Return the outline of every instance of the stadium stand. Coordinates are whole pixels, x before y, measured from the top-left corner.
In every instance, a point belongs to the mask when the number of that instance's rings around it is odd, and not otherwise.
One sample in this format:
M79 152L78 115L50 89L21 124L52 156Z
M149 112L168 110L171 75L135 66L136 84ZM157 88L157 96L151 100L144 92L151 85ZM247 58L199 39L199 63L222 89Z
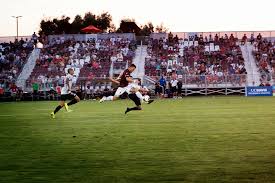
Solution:
M15 86L15 82L26 62L29 55L33 48L33 43L32 41L27 39L25 40L21 39L20 41L12 43L13 42L7 43L1 43L0 46L0 85L1 83L0 89L6 92L10 90L10 86L13 85L14 88Z
M134 57L134 53L135 48L128 39L114 38L105 40L101 39L88 41L89 42L82 42L71 40L56 39L52 41L42 49L39 57L36 62L36 65L28 81L28 85L30 88L33 83L38 83L40 89L50 90L50 88L55 88L63 85L63 77L68 68L73 68L75 71L75 81L78 85L82 84L86 85L91 83L90 81L94 78L105 78L109 77L111 65L113 63L115 69L121 69L125 68L126 64L131 63ZM103 86L101 90L104 90Z
M146 42L140 43L139 48L145 49L139 53L135 41L131 41L127 38L111 37L94 39L94 38L83 41L77 41L73 38L62 39L62 36L53 37L49 42L45 42L44 47L41 49L39 57L36 57L35 67L27 80L26 87L30 90L23 90L28 92L38 89L42 96L51 91L60 92L60 89L63 85L63 78L67 70L72 67L75 71L75 76L74 81L84 93L86 98L91 98L102 95L102 92L108 92L112 91L112 87L108 79L109 76L116 76L133 61L142 67L137 70L143 74L135 74L135 76L143 78L146 85L149 84L151 89L156 88L163 93L180 93L181 88L185 90L185 95L194 94L206 94L204 88L207 87L207 94L212 92L223 94L227 92L229 87L234 87L237 92L242 93L244 88L248 81L252 63L253 70L252 74L258 67L261 78L261 85L270 85L275 77L274 71L275 67L274 54L274 47L275 43L267 40L259 34L254 38L253 33L248 39L249 32L239 35L241 39L236 38L237 34L232 34L220 33L212 35L207 33L197 34L188 38L181 36L175 36L171 33L152 38L146 38ZM33 49L34 40L28 41L22 40L16 43L6 43L0 44L0 64L1 68L0 79L0 88L8 90L15 87L12 85L20 73L27 59L29 54ZM177 88L177 92L172 92L173 88ZM228 88L222 91L218 88ZM165 85L161 80L165 79ZM253 80L249 81L251 86Z
M148 55L146 59L146 75L153 77L164 75L165 76L169 76L173 73L177 74L179 78L182 78L188 75L186 83L196 83L200 85L206 77L206 82L213 84L221 83L225 82L224 77L226 75L231 76L235 74L246 74L244 62L240 48L237 43L237 40L232 34L229 38L226 34L225 37L220 37L216 34L213 39L211 35L209 37L195 36L193 40L180 39L176 36L174 37L170 35L167 39L150 39L148 47ZM232 84L240 84L245 82L245 77L241 77L237 78L229 79Z
M256 38L256 42L254 43L254 47L253 54L261 76L260 80L261 84L259 85L264 86L270 86L270 84L271 80L275 78L274 70L275 68L275 43L270 40L265 39L264 40L260 33Z

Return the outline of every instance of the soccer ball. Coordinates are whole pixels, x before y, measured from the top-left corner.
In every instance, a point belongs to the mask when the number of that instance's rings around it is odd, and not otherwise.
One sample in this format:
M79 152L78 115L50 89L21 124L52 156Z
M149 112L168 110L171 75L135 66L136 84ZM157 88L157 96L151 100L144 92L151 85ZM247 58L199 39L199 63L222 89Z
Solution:
M146 94L143 98L144 101L147 102L149 101L150 97L147 95Z

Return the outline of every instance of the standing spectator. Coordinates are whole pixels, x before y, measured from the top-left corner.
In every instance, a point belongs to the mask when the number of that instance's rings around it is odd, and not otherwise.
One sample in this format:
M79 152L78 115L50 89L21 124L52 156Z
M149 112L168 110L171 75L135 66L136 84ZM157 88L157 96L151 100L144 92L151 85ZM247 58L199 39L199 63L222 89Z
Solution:
M171 42L173 41L173 34L170 32L168 35L168 41Z
M177 97L177 88L178 80L176 79L172 79L170 82L171 86L170 84L171 87L171 91L174 99L175 98Z
M247 37L245 33L244 36L242 38L241 44L244 45L245 45L245 44L247 40Z
M88 99L88 101L91 97L92 91L89 85L87 85L85 95L85 99Z
M3 80L0 84L0 97L4 95L4 91L5 87L4 81Z
M36 46L38 38L38 37L35 32L34 32L31 39L32 39L33 42L35 46Z
M166 81L164 77L162 76L160 80L159 81L161 87L163 87L163 91L167 90L166 89Z
M34 81L32 85L33 91L33 99L37 99L38 97L39 84L35 81L35 83Z
M162 87L161 87L159 82L158 82L156 83L155 84L155 95L158 97L160 97L162 93Z
M181 97L182 91L182 81L178 81L177 83L177 87L178 91L177 90L178 94L178 97Z
M255 41L254 34L251 34L250 40L251 44L252 45Z
M260 32L257 37L257 41L261 41L262 40L262 36Z
M17 89L18 89L16 85L14 84L16 83L12 83L10 86L9 90L11 93L11 95L14 101L16 99Z

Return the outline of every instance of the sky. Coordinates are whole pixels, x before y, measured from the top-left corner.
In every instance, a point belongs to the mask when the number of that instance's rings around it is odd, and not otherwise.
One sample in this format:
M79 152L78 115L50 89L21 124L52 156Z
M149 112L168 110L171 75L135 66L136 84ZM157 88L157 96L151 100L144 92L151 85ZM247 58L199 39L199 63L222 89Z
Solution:
M222 31L240 31L275 30L275 0L168 0L79 0L1 0L0 21L0 36L12 36L16 35L16 20L11 16L23 16L19 21L19 35L30 35L34 32L38 32L41 19L46 18L51 18L60 17L63 15L69 16L73 19L75 15L79 14L83 16L85 13L90 11L96 14L99 14L105 11L109 12L113 18L113 22L118 28L119 22L122 18L134 18L139 26L150 21L155 25L164 24L164 26L169 28L169 31L176 32L199 32Z

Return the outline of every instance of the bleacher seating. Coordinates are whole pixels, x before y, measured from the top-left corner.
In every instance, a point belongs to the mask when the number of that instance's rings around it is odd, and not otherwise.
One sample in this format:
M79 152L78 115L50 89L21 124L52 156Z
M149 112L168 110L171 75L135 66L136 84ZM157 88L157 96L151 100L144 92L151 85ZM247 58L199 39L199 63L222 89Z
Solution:
M224 75L246 74L243 56L235 38L231 34L230 38L220 38L216 35L213 41L211 37L203 39L202 36L197 37L193 40L187 40L171 38L167 39L150 39L148 47L148 55L145 64L145 74L152 77L163 76L161 75L168 76L175 72L180 77L187 76L190 78L194 77L198 84L200 83L200 79L205 79L201 76L206 76L206 79L209 83L214 82L221 83L224 79ZM245 78L241 77L241 82L245 82Z
M12 43L1 43L0 46L0 80L2 84L3 85L5 85L4 88L8 88L11 83L14 83L21 72L27 60L29 55L33 49L33 43L30 41L21 39L20 41ZM2 89L3 87L3 86L1 86Z
M259 34L257 37L256 41L254 42L254 46L253 55L255 59L256 63L257 67L258 66L261 78L260 79L261 85L265 85L269 86L272 78L275 79L275 43L262 38L263 37Z
M56 40L55 42L45 46L41 51L40 57L37 61L36 65L28 81L29 85L34 82L38 82L42 86L47 88L54 87L58 85L62 85L63 76L64 76L69 68L73 68L75 71L75 81L78 84L89 81L96 77L99 78L105 78L109 76L110 68L112 60L115 68L119 65L126 65L126 61L127 62L131 63L134 56L134 49L136 48L130 46L130 41L125 39L117 38L113 39L108 40L94 40L86 42L78 42L71 40L66 41L62 40Z

